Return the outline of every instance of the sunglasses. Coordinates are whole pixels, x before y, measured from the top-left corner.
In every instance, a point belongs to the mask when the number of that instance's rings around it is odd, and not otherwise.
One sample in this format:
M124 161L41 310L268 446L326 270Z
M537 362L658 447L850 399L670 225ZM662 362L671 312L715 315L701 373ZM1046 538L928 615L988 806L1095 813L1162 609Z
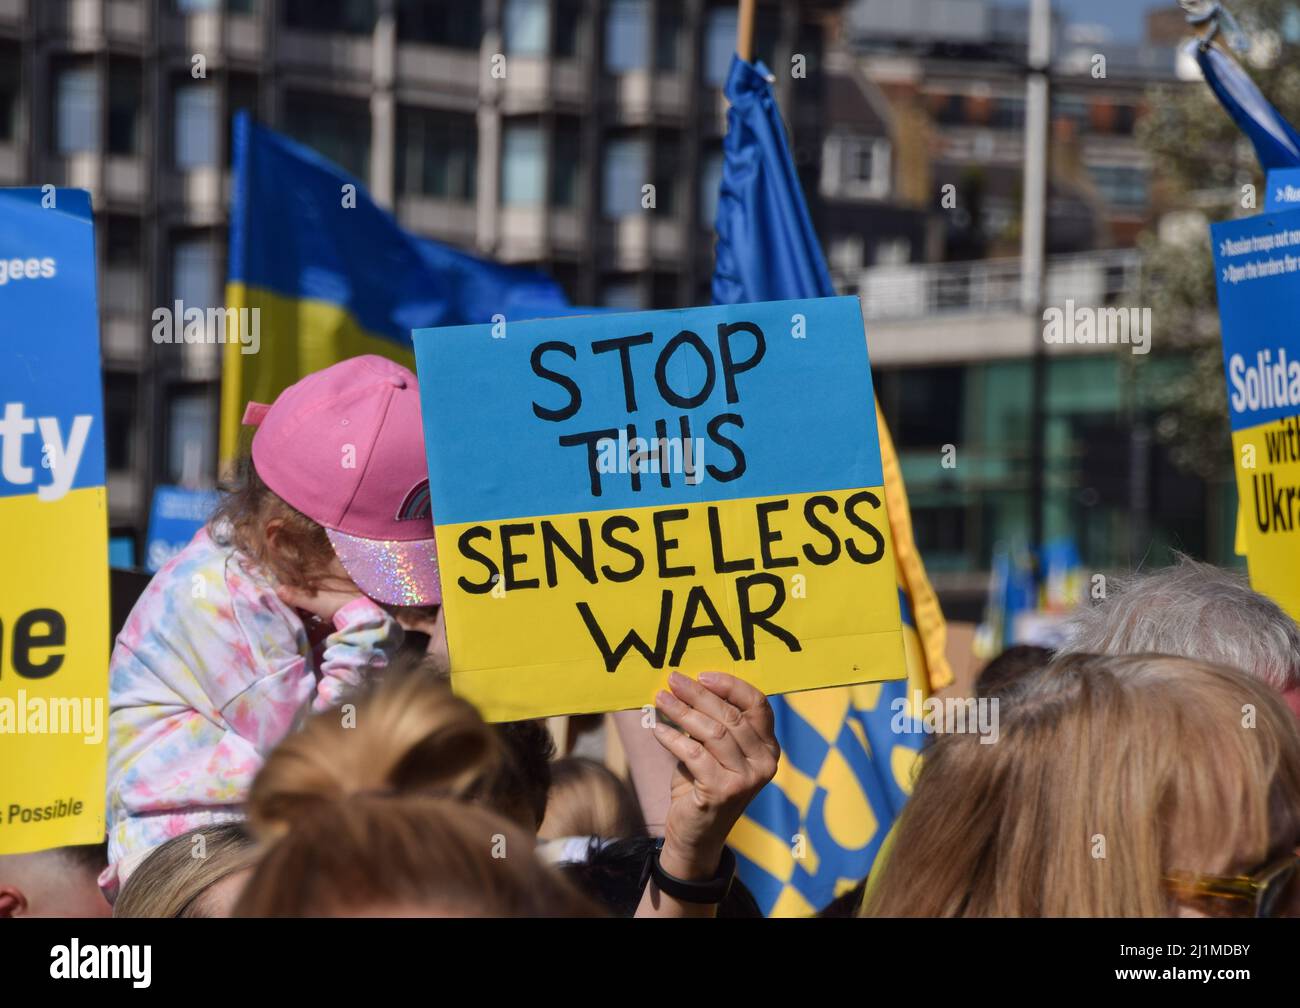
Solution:
M1221 876L1174 872L1165 877L1164 882L1175 898L1194 903L1228 901L1223 909L1236 916L1244 916L1249 905L1251 915L1257 917L1273 917L1286 908L1295 896L1295 883L1300 874L1300 851L1291 851L1244 875Z

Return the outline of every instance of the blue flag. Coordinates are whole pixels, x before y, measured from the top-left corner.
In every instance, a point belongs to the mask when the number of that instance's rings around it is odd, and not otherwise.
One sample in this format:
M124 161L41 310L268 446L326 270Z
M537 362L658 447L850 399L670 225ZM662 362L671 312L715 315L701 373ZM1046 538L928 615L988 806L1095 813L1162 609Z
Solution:
M776 778L758 795L730 837L742 878L768 916L794 916L815 913L866 877L883 840L906 799L922 740L915 704L931 690L951 681L943 650L945 629L939 607L914 547L906 498L891 440L877 408L888 511L898 565L898 578L907 660L907 678L878 684L801 692L772 699L783 756ZM832 296L833 286L794 167L766 67L734 58L725 90L730 106L716 228L718 237L712 291L716 304Z
M1266 171L1300 166L1300 136L1263 95L1244 69L1228 54L1216 46L1192 42L1195 58L1207 83L1236 124L1252 142L1261 167Z
M422 327L523 320L575 313L557 283L537 271L496 263L405 231L389 211L375 203L361 182L313 150L254 122L245 110L236 115L227 302L241 328L227 340L223 371L222 456L229 461L236 451L247 401L271 402L280 391L308 373L354 355L377 353L414 367L411 330ZM257 320L257 338L250 340L252 321Z

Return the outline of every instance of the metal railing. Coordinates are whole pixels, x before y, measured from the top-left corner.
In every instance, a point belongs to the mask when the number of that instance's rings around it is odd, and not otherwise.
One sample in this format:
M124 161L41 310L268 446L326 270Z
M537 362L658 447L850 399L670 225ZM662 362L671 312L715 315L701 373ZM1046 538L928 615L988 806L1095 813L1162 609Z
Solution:
M964 262L870 267L859 271L832 273L837 291L860 295L866 320L900 320L952 313L991 314L1020 311L1021 268L1018 257ZM1136 291L1140 258L1136 249L1120 249L1049 257L1047 268L1046 304L1061 304L1068 298L1079 304L1109 305Z

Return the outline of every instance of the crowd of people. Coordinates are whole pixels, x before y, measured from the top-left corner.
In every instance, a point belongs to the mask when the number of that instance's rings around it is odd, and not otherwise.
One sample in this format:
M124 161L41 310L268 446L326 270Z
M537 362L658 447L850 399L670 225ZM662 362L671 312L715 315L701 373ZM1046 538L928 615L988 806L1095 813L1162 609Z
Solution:
M378 357L358 357L306 377L267 407L251 406L252 449L207 528L151 581L120 634L111 660L107 843L0 857L0 916L759 916L725 841L750 801L776 775L780 752L771 708L761 692L726 669L693 677L672 673L655 699L659 718L620 717L632 782L592 760L558 754L544 722L490 724L450 690L414 374ZM997 742L966 732L939 733L923 750L911 795L865 882L834 911L869 916L1108 916L1300 914L1300 627L1236 574L1186 560L1132 580L1078 611L1066 649L1012 648L985 668L975 690L998 704Z

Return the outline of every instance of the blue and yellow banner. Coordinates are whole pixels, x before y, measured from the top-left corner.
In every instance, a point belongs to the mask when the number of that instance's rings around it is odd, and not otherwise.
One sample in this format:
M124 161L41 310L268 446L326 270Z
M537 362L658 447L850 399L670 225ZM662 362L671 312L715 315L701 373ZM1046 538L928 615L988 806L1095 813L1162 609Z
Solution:
M1252 587L1276 600L1290 615L1300 620L1300 468L1300 339L1296 328L1300 313L1300 210L1284 210L1211 226L1235 471L1239 496L1239 528L1243 532Z
M226 343L222 381L221 455L228 463L238 452L241 421L247 401L272 402L281 390L307 374L356 355L375 353L413 367L410 333L414 328L560 315L571 310L558 286L542 274L481 259L402 229L390 213L373 201L362 182L310 149L254 122L246 112L237 114L233 132L233 188L225 324L218 333L203 334Z
M415 338L453 684L493 721L614 710L651 704L668 671L733 671L769 694L900 677L904 670L898 595L872 401L870 368L857 299L833 298L423 330Z
M105 466L93 224L89 196L84 190L0 189L0 550L6 567L0 590L0 855L104 840L109 624Z

